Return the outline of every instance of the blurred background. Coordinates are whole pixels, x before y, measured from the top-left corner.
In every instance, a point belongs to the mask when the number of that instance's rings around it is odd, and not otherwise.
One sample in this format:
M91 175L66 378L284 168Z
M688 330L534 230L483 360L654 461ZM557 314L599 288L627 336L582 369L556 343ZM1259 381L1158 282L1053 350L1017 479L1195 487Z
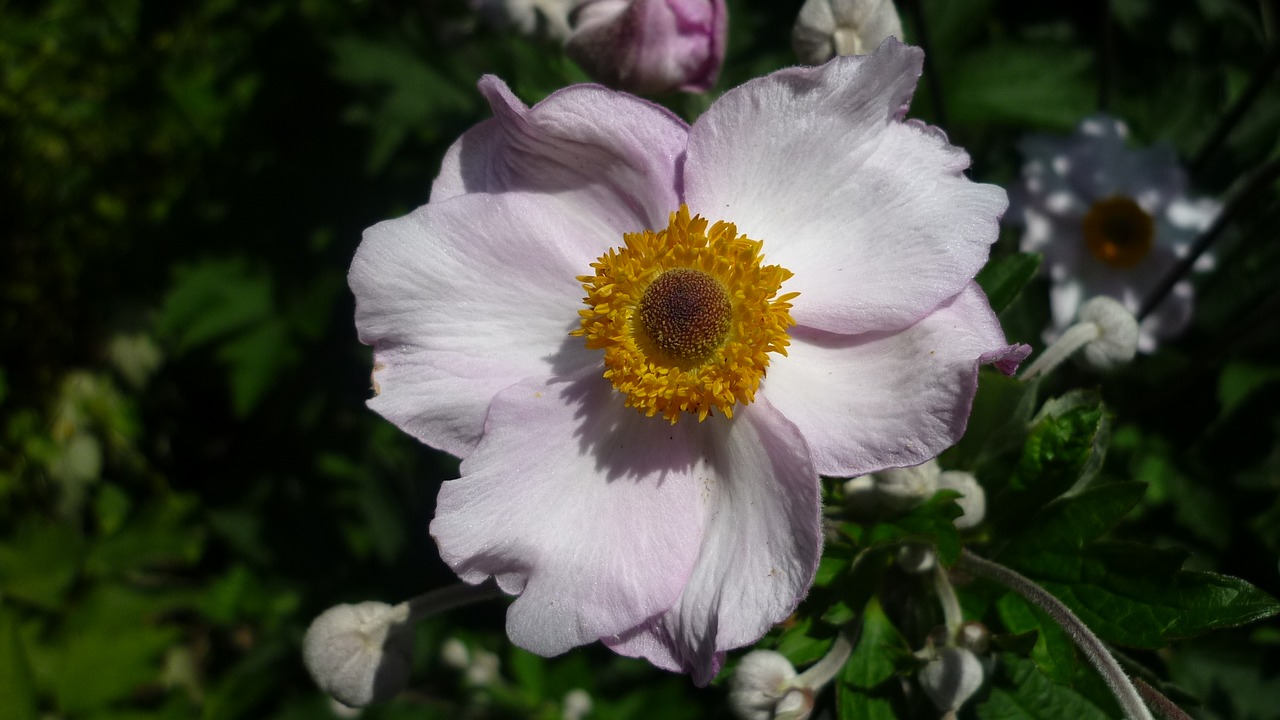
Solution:
M528 103L584 77L555 44L485 23L463 0L0 0L0 699L2 718L325 718L336 712L301 667L299 641L311 618L334 603L377 599L393 603L454 581L427 533L438 484L456 475L457 460L423 447L368 410L370 352L356 341L345 274L364 227L422 205L448 143L489 113L474 86L482 73L498 73ZM974 155L973 177L1007 186L1018 176L1017 139L1031 131L1064 133L1101 108L1128 121L1137 144L1168 142L1191 164L1196 192L1221 197L1247 172L1280 154L1280 83L1273 72L1277 5L1273 0L1125 0L1069 2L919 0L900 5L909 42L927 42L933 74L924 80L911 115L939 123ZM1280 205L1274 183L1239 212L1215 249L1218 270L1197 280L1200 301L1193 330L1103 386L1117 428L1104 472L1151 483L1141 511L1122 532L1193 551L1191 565L1241 576L1280 595ZM502 632L504 602L493 602L421 623L411 692L362 714L367 718L572 717L584 690L595 718L724 716L722 687L706 689L593 646L547 661L509 646ZM1272 622L1178 646L1168 659L1177 681L1206 702L1202 717L1273 719L1280 700L1280 624ZM789 37L799 1L730 0L730 45L720 82L710 95L656 98L691 120L727 87L794 62ZM1035 344L1047 319L1043 285L1033 285L1003 318L1011 338ZM1257 97L1221 142L1211 142L1225 114L1270 61ZM995 252L1014 251L1018 232L1008 231ZM462 641L466 658L441 652L450 639Z

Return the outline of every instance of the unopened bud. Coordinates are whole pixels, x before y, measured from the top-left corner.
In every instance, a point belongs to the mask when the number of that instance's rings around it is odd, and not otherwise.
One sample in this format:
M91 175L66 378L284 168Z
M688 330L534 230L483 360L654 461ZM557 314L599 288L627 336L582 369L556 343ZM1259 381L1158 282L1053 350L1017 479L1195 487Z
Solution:
M858 55L872 53L888 36L903 38L901 21L892 0L807 0L801 9L792 32L793 48L802 63L814 65L823 63L837 55Z
M1083 360L1092 368L1101 372L1106 372L1131 361L1135 356L1139 339L1139 326L1134 314L1117 301L1107 296L1097 296L1082 304L1079 313L1079 322L1093 322L1100 332L1097 338L1087 343L1083 349Z
M305 665L319 687L346 706L359 707L394 697L408 684L412 657L412 636L406 630L410 610L406 604L392 606L385 603L371 602L339 605L327 610L314 620L303 639L303 656Z
M798 674L790 661L777 652L766 650L755 650L743 656L730 680L729 703L732 710L742 720L774 720L781 701L792 691L792 682Z
M593 705L590 694L581 688L577 688L569 691L565 696L562 703L562 720L582 720L591 712Z
M986 504L984 490L972 474L962 471L945 471L940 474L938 480L938 488L954 490L960 493L961 497L956 500L962 510L962 514L954 520L955 526L962 530L971 529L981 523L985 516Z
M943 712L955 712L980 688L983 681L984 672L981 663L972 651L956 647L942 647L935 658L929 661L919 672L918 679L922 689L938 709Z
M813 691L808 688L793 688L786 693L774 709L773 720L805 720L809 718L814 708L815 701Z
M962 648L978 654L984 653L989 648L990 640L990 631L983 623L976 621L969 621L962 624L956 634L956 644Z

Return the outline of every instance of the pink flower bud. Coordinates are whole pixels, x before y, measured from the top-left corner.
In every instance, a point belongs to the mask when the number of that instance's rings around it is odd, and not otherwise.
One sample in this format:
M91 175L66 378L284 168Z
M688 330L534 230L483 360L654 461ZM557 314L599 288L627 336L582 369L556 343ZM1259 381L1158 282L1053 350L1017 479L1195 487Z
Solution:
M727 30L727 13L724 0L580 0L571 15L573 30L566 44L566 51L589 75L608 85L628 91L653 94L674 91L703 92L714 84L723 60Z

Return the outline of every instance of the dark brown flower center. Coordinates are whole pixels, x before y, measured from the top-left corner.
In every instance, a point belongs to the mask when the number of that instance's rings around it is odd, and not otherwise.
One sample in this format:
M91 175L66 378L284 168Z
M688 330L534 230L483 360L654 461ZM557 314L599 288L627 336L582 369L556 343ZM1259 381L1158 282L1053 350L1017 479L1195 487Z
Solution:
M718 280L703 271L685 268L676 268L664 272L645 289L639 304L639 317L646 332L657 347L672 356L686 360L697 360L707 355L721 345L729 331L732 315L732 307L728 294Z
M1095 202L1084 217L1082 227L1084 238L1089 251L1094 257L1110 266L1121 269L1129 269L1141 262L1151 251L1154 239L1154 220L1134 200L1126 196L1116 195Z

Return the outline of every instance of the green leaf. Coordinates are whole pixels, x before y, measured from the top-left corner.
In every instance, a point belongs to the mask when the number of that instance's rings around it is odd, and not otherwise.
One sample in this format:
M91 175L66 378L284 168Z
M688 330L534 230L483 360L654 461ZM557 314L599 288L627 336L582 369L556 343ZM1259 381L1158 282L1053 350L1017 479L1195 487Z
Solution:
M977 717L986 720L1108 720L1108 715L1071 688L1056 684L1040 672L1034 663L1010 653L1000 655L998 668L989 696L976 709Z
M825 626L817 625L813 618L805 617L783 631L773 649L786 657L794 666L802 666L812 664L822 658L832 646L835 634Z
M1096 393L1077 392L1046 403L1035 420L1020 457L1005 486L989 488L992 496L988 503L990 522L994 525L1014 529L1028 524L1046 503L1075 486L1081 486L1095 474L1101 463L1108 440L1109 418Z
M1230 362L1223 369L1219 377L1218 390L1218 399L1220 407L1219 418L1226 418L1231 415L1260 390L1266 386L1280 381L1280 365L1269 364L1265 365L1242 362Z
M34 682L22 639L19 634L16 617L5 607L0 604L0 696L3 700L5 717L15 720L35 720L38 716L38 710Z
M996 122L1035 125L1068 130L1081 118L1094 110L1095 100L1092 53L1087 49L1050 42L997 42L962 55L956 69L948 75L946 85L948 109L952 123L971 124Z
M159 618L167 611L184 604L184 597L149 594L114 585L98 585L94 592L80 605L59 640L57 657L52 678L53 692L59 707L68 714L81 714L131 696L141 685L158 682L161 672L160 661L163 651L179 637L176 630L158 624Z
M888 682L896 676L898 659L911 653L906 640L886 615L878 599L873 596L866 604L862 614L862 624L856 646L837 679L837 698L839 718L880 718L890 720L900 716L895 709L894 698L898 696L896 684Z
M1006 461L1006 457L1019 451L1028 436L1030 422L1035 408L1037 382L1028 383L985 367L980 370L978 389L965 433L960 442L945 452L939 459L944 468L968 468L985 480L987 475L1005 479L1011 472L1016 456Z
M47 609L56 609L62 605L64 597L79 572L83 542L80 535L67 525L36 522L25 525L11 542L0 544L0 594Z
M1034 645L1030 650L1031 658L1044 674L1059 684L1070 684L1075 670L1076 662L1075 646L1069 634L1057 623L1044 612L1014 593L1008 593L998 601L997 607L1001 621L1008 630L1014 633L1032 633L1036 635Z
M1012 539L1000 559L1034 579L1069 606L1091 628L1107 641L1134 647L1159 648L1176 639L1200 635L1212 629L1248 623L1280 612L1280 602L1242 580L1206 572L1180 571L1185 553L1136 545L1096 541L1140 500L1142 488L1140 483L1115 483L1100 486L1054 503L1039 516L1033 528Z
M977 275L975 279L983 289L994 312L999 314L1013 302L1028 282L1035 276L1042 262L1042 256L1035 253L1018 252L1007 256L990 260Z
M868 693L864 691L841 683L838 687L837 701L838 715L842 720L898 720L901 716L895 708L894 703L890 697Z
M865 690L874 689L889 680L895 675L897 658L910 651L907 641L889 619L877 598L872 598L867 604L862 615L862 628L856 645L849 659L841 670L840 681L846 685Z
M1088 543L1100 538L1134 508L1142 498L1146 488L1145 484L1136 482L1117 482L1090 488L1074 496L1058 499L1036 515L1035 521L1009 541L1009 546L1000 557L1008 563L1017 564L1022 557L1048 549L1059 552L1065 549L1081 549Z
M299 358L299 353L284 322L279 319L269 319L220 348L218 358L229 365L233 408L238 417L247 416L286 369L296 363Z
M269 276L250 269L248 263L240 257L206 261L196 265L177 269L172 287L163 301L156 327L163 338L168 338L178 353L187 352L203 344L250 328L268 319L273 313L272 286Z
M962 511L955 501L959 494L950 490L943 490L935 494L931 499L897 519L866 524L854 523L845 523L840 530L858 546L871 548L908 542L927 544L935 548L941 561L949 566L958 559L961 547L960 538L953 521Z

